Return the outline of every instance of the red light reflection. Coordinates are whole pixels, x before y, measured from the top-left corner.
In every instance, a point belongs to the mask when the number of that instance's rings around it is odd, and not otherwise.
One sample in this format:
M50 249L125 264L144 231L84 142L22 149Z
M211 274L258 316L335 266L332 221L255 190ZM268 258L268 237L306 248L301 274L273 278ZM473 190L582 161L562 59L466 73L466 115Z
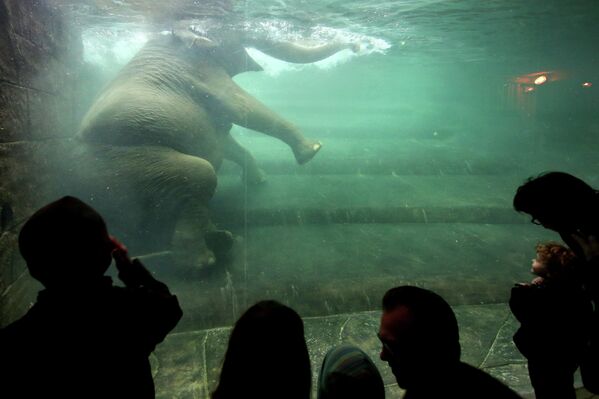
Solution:
M537 85L541 85L545 83L549 83L560 80L564 79L564 75L563 72L557 71L541 71L528 74L517 76L511 79L512 83L532 85L533 84Z

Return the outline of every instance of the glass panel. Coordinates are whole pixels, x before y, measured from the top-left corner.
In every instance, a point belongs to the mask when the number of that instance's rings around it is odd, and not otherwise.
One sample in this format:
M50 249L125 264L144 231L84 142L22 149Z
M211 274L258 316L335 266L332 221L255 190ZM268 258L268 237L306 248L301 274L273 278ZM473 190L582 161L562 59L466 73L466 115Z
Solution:
M178 332L195 331L221 355L229 332L208 329L231 326L248 307L262 299L275 299L295 309L303 317L329 317L334 333L306 320L307 331L325 347L349 339L341 337L347 322L368 325L370 336L358 341L376 357L378 313L367 316L358 312L379 311L383 293L389 288L409 283L437 291L453 306L490 306L493 324L508 314L506 304L514 282L530 282L530 262L537 242L560 238L512 209L514 190L527 178L549 170L567 171L599 187L598 132L598 9L594 1L367 1L249 1L51 0L53 10L61 15L76 39L67 51L80 57L71 69L76 82L63 97L76 99L69 106L71 126L45 137L33 128L4 141L58 139L57 146L41 152L48 166L47 190L30 205L70 193L100 209L114 235L178 296L185 313ZM205 369L200 394L206 396L216 379L219 359L212 359L213 371ZM481 366L491 340L480 347L464 349L466 359ZM2 207L11 211L2 232L29 216L15 204ZM160 376L159 392L177 389L173 380ZM484 317L469 308L461 308L460 321ZM394 381L385 364L378 362L387 384ZM52 123L40 116L39 132ZM67 113L48 111L54 121ZM526 381L516 389L531 391Z

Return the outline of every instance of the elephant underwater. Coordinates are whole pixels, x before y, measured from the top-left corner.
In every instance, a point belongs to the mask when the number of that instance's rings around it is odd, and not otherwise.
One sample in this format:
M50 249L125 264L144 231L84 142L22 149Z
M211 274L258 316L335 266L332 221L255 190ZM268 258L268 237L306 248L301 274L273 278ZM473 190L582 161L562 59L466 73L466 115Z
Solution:
M229 134L233 124L269 135L282 141L289 146L298 164L305 164L321 149L321 143L304 137L298 128L271 110L236 84L232 79L237 73L262 70L246 52L245 47L253 47L280 60L297 63L311 63L328 57L344 49L357 50L353 44L332 43L314 47L304 47L293 43L243 38L214 41L186 28L153 37L99 94L83 119L76 137L85 156L93 160L87 167L87 172L70 171L102 176L102 186L110 182L112 194L108 199L113 209L126 209L128 201L142 204L138 215L126 215L128 229L150 233L155 226L166 229L162 243L171 249L175 263L187 267L203 268L215 264L219 249L231 247L233 239L229 232L216 230L210 219L208 203L214 194L217 184L216 172L225 158L242 166L244 179L251 184L264 182L265 176L252 155Z

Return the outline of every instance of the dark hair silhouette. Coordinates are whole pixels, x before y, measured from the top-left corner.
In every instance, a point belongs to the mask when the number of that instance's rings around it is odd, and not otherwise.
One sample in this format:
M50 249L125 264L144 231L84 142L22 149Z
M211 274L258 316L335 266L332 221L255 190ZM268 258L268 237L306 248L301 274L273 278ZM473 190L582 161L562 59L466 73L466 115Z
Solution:
M292 309L275 301L261 301L249 308L237 321L231 333L220 376L219 384L211 397L215 399L260 398L288 398L309 399L311 389L311 379L310 360L305 340L303 323L299 315Z
M579 229L585 231L593 223L599 221L597 206L599 197L596 190L579 178L564 172L547 172L535 177L530 178L517 189L513 202L515 210L529 214L535 219L555 230L573 232Z
M400 387L406 390L405 397L415 399L427 399L447 396L466 399L482 398L491 399L512 399L521 398L516 393L496 379L475 367L460 361L459 329L455 314L447 302L434 292L414 286L401 286L388 290L383 299L383 312L379 337L382 343L381 359L388 363Z
M105 273L111 262L111 252L114 246L111 241L103 218L92 208L77 198L67 196L45 206L34 213L24 225L19 234L19 249L28 266L31 275L46 287L58 284L70 284L76 280L78 284L91 278L99 278Z
M410 334L412 345L419 353L422 360L432 359L440 363L450 363L459 361L461 353L461 347L459 341L459 330L457 320L453 311L448 303L440 295L428 290L413 286L400 286L388 290L383 297L383 311L391 311L399 306L404 306L410 309L412 315L411 330Z

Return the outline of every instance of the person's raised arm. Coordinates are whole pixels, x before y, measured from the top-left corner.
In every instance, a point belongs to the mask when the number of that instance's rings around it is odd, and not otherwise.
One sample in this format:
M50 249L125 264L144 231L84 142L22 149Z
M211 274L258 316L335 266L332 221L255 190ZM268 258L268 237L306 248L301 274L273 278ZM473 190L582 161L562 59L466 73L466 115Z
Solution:
M115 238L110 237L115 247L112 253L118 272L119 279L129 288L135 288L144 287L151 292L164 297L171 297L170 292L165 284L155 279L152 275L138 259L130 259L126 247Z
M177 325L183 314L176 296L171 294L166 284L155 279L139 260L129 258L126 247L115 238L111 237L115 247L112 254L119 272L118 277L125 285L131 294L129 298L135 298L130 302L134 305L131 307L130 322L138 335L138 342L148 355L154 350L156 345L164 340L167 334Z

